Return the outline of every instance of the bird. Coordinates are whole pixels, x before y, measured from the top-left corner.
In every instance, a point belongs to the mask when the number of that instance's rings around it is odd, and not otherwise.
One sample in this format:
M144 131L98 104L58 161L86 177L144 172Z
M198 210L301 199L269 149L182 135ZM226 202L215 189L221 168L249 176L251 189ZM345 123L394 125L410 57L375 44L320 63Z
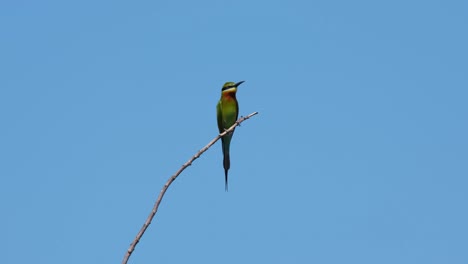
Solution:
M232 82L226 82L223 86L221 90L221 97L218 103L216 108L217 112L217 122L219 133L223 132L227 129L234 125L238 118L239 110L238 102L236 98L236 94L238 86L245 82L241 81L236 83ZM230 168L230 145L234 130L233 131L221 137L223 157L223 165L225 173L225 191L228 191L228 171Z

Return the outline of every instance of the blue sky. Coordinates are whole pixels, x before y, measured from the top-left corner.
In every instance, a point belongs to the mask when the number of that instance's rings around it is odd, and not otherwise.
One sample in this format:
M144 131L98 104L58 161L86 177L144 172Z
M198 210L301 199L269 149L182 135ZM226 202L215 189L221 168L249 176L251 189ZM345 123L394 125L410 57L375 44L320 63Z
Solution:
M4 1L0 3L0 161L1 247L6 263L118 263L147 216L163 184L180 166L217 134L215 108L223 82L246 80L238 92L241 116L259 110L260 114L236 129L231 150L230 191L225 193L221 149L219 142L192 165L171 186L152 224L128 263L468 263L468 193L468 105L468 3L464 1L80 1L45 1Z

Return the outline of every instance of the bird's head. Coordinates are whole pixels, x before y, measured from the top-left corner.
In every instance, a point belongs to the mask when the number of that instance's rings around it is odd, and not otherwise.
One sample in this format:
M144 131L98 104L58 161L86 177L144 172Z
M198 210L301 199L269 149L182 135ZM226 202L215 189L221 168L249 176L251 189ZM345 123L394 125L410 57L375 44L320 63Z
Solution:
M223 86L222 88L222 92L237 92L237 87L245 81L241 81L236 83L232 82L226 82Z

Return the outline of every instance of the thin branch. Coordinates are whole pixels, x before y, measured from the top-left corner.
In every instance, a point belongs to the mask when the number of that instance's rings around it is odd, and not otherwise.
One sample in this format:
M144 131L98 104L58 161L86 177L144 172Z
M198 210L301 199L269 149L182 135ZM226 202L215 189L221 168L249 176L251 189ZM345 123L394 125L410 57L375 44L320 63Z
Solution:
M182 166L175 174L171 176L161 190L159 195L155 203L151 212L148 216L144 224L138 233L128 249L123 259L122 264L127 264L128 260L133 252L136 246L147 229L151 223L155 215L162 200L164 195L171 184L187 167L191 165L194 160L198 158L206 151L217 141L223 136L232 131L244 121L259 113L258 112L254 112L246 116L241 118L237 120L235 124L228 129L221 133L204 147L201 149Z

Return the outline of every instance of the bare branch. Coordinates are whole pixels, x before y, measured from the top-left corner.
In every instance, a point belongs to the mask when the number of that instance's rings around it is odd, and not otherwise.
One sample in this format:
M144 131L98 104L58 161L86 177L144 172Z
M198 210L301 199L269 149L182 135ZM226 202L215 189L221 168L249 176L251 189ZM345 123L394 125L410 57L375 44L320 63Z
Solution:
M247 116L239 118L233 126L221 133L204 147L201 149L182 166L175 174L170 177L161 190L159 195L155 203L151 212L148 216L144 224L138 233L128 249L123 259L122 264L127 264L128 260L133 252L136 246L147 229L151 223L155 215L162 200L164 195L171 184L187 167L191 165L194 160L198 158L206 151L217 141L223 136L232 131L244 121L259 113L257 112L253 112Z

